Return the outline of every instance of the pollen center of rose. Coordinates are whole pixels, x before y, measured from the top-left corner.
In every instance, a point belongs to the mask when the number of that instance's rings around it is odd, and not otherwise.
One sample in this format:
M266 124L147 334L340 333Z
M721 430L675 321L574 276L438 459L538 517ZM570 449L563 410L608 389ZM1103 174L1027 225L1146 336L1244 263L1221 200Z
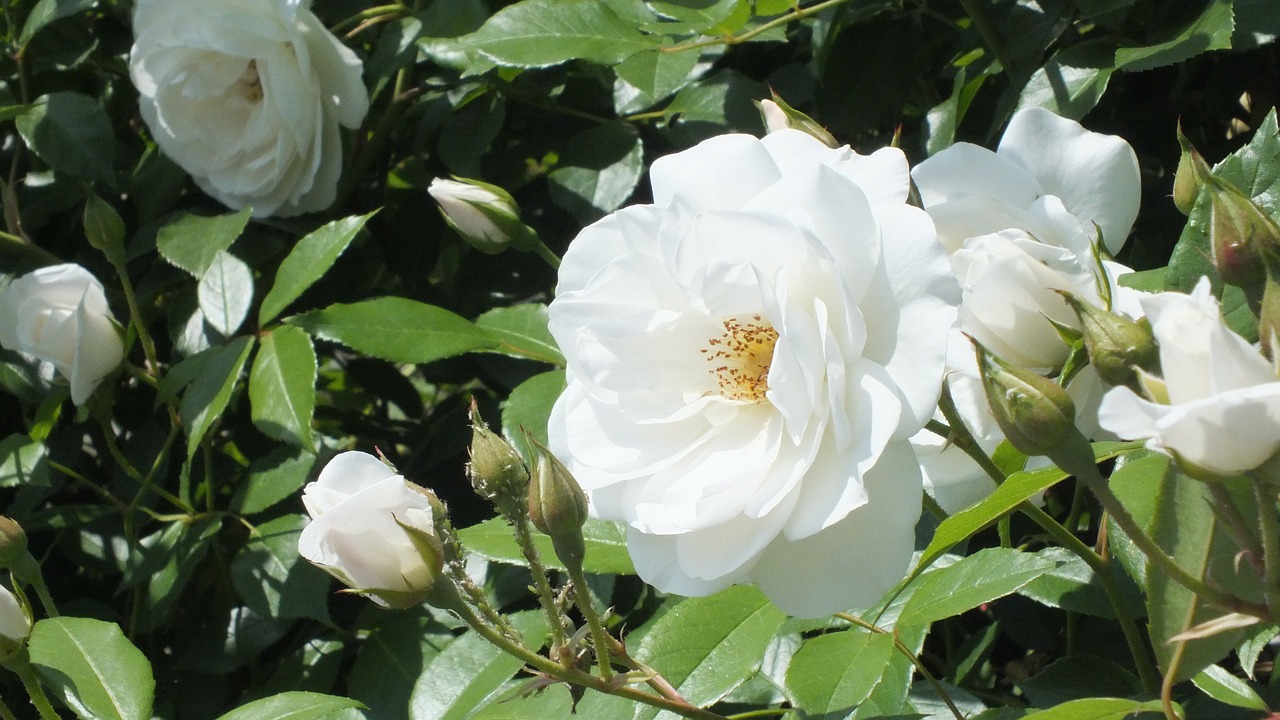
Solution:
M250 60L244 72L237 82L239 89L248 100L255 103L261 101L264 95L259 74L255 60Z
M721 396L731 399L750 402L763 401L768 388L768 375L778 334L771 324L759 315L747 315L728 318L723 321L723 334L708 339L708 346L700 351L709 363L709 371L719 384Z

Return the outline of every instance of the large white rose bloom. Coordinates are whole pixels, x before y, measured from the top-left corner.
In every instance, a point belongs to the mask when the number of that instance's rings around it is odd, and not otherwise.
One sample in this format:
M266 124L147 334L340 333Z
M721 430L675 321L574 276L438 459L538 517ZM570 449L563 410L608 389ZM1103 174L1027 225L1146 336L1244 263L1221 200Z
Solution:
M1101 425L1127 439L1145 439L1147 447L1174 455L1192 472L1225 477L1252 470L1280 451L1280 377L1259 351L1225 325L1207 279L1203 277L1190 294L1167 292L1147 296L1141 299L1159 348L1163 383L1149 378L1145 384L1162 396L1153 400L1141 397L1125 386L1114 387L1104 396L1098 414Z
M125 357L120 332L108 305L103 286L89 271L77 264L61 264L41 268L20 277L0 292L0 346L23 353L51 366L69 382L71 398L76 405L83 404L107 375L117 368Z
M252 205L255 217L284 216L325 209L334 201L343 159L338 125L356 129L368 111L368 95L361 79L362 64L358 57L327 30L310 10L310 0L137 0L134 18L135 41L129 59L131 77L138 91L141 113L161 150L191 174L201 189L232 209Z
M1065 290L1098 307L1106 304L1098 288L1110 287L1114 310L1137 317L1136 292L1116 286L1115 279L1131 270L1108 260L1101 270L1093 255L1093 242L1101 231L1105 252L1116 253L1124 243L1138 214L1141 190L1139 169L1133 149L1121 138L1088 131L1079 124L1039 107L1015 113L995 152L967 143L957 143L916 166L911 172L926 210L934 220L963 292L957 326L1005 360L1041 372L1054 372L1066 360L1069 349L1050 320L1079 329L1078 317L1056 291ZM941 438L926 432L913 439L921 458L926 484L947 509L958 509L990 492L994 483L958 448L944 446ZM947 366L954 372L951 386L960 412L984 446L994 446L1002 437L980 395L973 396L973 349L966 343L955 343ZM1077 402L1081 429L1096 437L1095 413L1102 384L1088 367L1067 388Z
M869 606L903 576L912 552L922 489L919 470L907 438L920 429L936 405L958 291L928 215L906 204L909 171L901 151L886 148L868 156L826 146L799 131L784 130L766 136L724 135L655 162L650 172L655 204L625 208L584 229L565 254L549 325L567 360L568 387L553 409L549 425L551 445L587 491L594 516L626 522L630 554L641 577L663 591L700 597L737 583L755 583L782 611L811 618L848 608Z

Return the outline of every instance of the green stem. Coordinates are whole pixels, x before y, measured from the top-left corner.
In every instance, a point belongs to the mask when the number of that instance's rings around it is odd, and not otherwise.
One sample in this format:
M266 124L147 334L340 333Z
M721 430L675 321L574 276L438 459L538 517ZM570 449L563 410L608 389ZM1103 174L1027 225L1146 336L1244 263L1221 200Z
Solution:
M407 8L401 3L396 3L369 8L342 20L331 28L332 33L339 35L347 29L361 24L367 21L387 16L402 16L407 14ZM394 19L392 17L386 19Z
M1192 575L1178 564L1145 532L1110 489L1106 481L1092 464L1078 468L1077 477L1087 485L1109 515L1149 559L1173 580L1210 603L1229 610L1256 617L1272 623L1273 618L1265 606L1243 600L1210 585Z
M728 716L728 720L751 720L755 718L781 717L789 713L791 710L780 708L766 708L764 709L754 710L735 714Z
M937 680L918 657L901 640L897 633L889 631L849 613L839 612L835 616L873 633L891 635L896 649L907 658L939 695L957 720L965 720L965 716L954 703L945 689Z
M688 42L662 48L662 52L678 52L693 49L718 45L734 45L743 43L776 27L782 26L805 18L821 12L826 9L848 3L853 0L828 0L803 8L798 8L773 20L767 22L741 34Z
M552 657L558 657L557 653L564 647L566 640L563 615L556 604L551 586L539 553L533 542L531 524L526 514L521 513L512 518L517 542L527 560L539 601L549 622L552 638Z
M724 716L668 697L648 693L627 685L618 685L616 679L608 681L573 667L568 667L532 651L522 643L517 643L492 627L475 614L474 610L455 594L456 602L447 602L437 598L435 604L453 611L478 634L500 649L525 663L530 667L556 680L577 685L663 709L693 720L726 720Z
M1253 481L1263 546L1264 560L1264 595L1268 609L1274 617L1280 617L1280 524L1277 519L1275 499L1264 482L1255 478Z
M561 260L540 238L537 238L532 251L545 261L553 269L559 269Z
M24 656L10 667L18 675L32 702L44 720L61 720L60 715L55 711L25 656L25 649Z
M0 720L17 720L17 718L4 702L3 699L0 699Z
M573 588L577 605L587 622L591 634L601 678L606 681L611 680L613 675L611 664L611 644L608 637L587 585L580 559L572 557L568 559L561 555L569 575Z
M1023 502L1018 508L1034 521L1063 546L1085 562L1099 579L1115 613L1144 689L1154 693L1159 686L1159 677L1146 650L1146 646L1136 622L1125 605L1122 592L1112 572L1110 563L1044 511L1029 502Z
M1245 551L1250 564L1261 574L1265 572L1264 549L1225 488L1221 483L1211 482L1207 484L1214 501L1214 508L1217 514L1224 522L1224 527L1227 533L1241 550ZM1264 527L1263 536L1265 540L1266 536Z

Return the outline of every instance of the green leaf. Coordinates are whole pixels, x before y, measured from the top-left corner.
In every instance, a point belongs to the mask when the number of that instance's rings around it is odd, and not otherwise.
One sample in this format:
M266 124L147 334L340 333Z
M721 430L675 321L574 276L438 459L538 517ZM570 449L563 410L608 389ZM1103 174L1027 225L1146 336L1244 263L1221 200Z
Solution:
M95 6L97 0L40 0L31 10L27 17L18 40L18 46L26 46L37 32L50 23L62 18L67 17L89 9Z
M1129 670L1109 660L1091 655L1075 655L1060 658L1027 679L1015 682L1034 707L1049 707L1080 699L1111 696L1124 697L1138 694L1142 690L1140 682Z
M1166 41L1143 47L1122 47L1116 51L1115 65L1119 68L1132 72L1154 68L1185 60L1210 50L1227 49L1231 47L1231 38L1234 27L1232 6L1229 0L1209 3L1203 14L1175 36Z
M692 78L699 61L699 54L695 52L663 52L659 50L648 50L631 56L614 68L617 76L643 94L643 99L634 106L637 110L651 106L675 93L688 84Z
M295 448L282 446L255 460L249 467L247 477L232 500L230 509L238 514L251 515L261 512L296 494L309 477L317 459L314 454Z
M345 698L310 692L286 692L251 702L219 717L218 720L261 720L267 718L274 720L320 720L344 709L364 707L361 703Z
M1112 698L1092 698L1069 702L1050 709L1026 715L1022 720L1140 720L1149 713L1162 713L1162 706L1159 700L1143 702L1135 700Z
M81 718L96 720L150 720L155 688L151 666L146 658L123 634L116 624L87 618L58 617L41 620L34 625L29 641L31 664L44 685L56 693Z
M498 308L489 311L476 318L476 325L486 330L501 343L496 352L563 366L565 361L547 326L548 322L546 305L531 303Z
M188 437L188 460L194 456L204 435L227 407L238 378L253 345L253 337L245 336L233 340L226 345L204 351L199 375L195 377L187 388L180 403L180 408L184 430Z
M114 161L115 153L114 137L110 119L96 100L86 95L73 92L56 92L39 97L30 110L14 120L19 131L29 148L56 170L111 187L115 185Z
M0 488L28 486L45 486L49 484L47 461L47 449L44 443L32 441L27 435L15 434L0 440Z
M348 695L367 704L371 718L396 718L407 717L413 687L427 665L455 639L454 632L433 618L426 607L415 610L406 610L388 613L377 610L370 611L376 622L360 645L359 653L346 678Z
M587 549L584 561L584 570L589 573L634 575L635 571L626 548L626 531L620 524L608 521L589 519L582 529ZM511 527L501 518L492 518L459 531L461 541L468 551L487 559L527 567L527 561L513 537ZM564 570L563 566L555 556L550 538L535 531L533 538L542 556L544 563L553 568Z
M156 240L157 247L162 257L175 266L185 270L198 279L208 271L221 252L225 251L240 236L250 219L251 209L245 208L236 213L210 217L182 214L159 229Z
M540 442L547 445L547 420L554 404L565 388L565 371L558 370L540 374L528 379L515 388L502 406L502 426L504 436L515 445L527 462L531 462L536 456L535 449L527 445L523 430L527 430Z
M123 272L126 259L124 241L126 230L122 219L113 207L91 191L87 193L85 209L82 216L86 236L90 244L102 252L119 272Z
M173 522L141 541L141 553L133 556L134 563L129 566L121 582L123 588L139 582L146 582L146 591L140 600L143 604L139 616L138 629L145 632L167 625L174 607L181 597L197 567L207 554L211 544L221 527L222 521L217 515L202 517L192 522Z
M521 660L506 653L473 632L468 632L453 641L426 666L415 684L410 703L408 716L418 720L462 720L494 698L509 679L524 666ZM540 612L530 611L508 616L513 624L531 646L539 647L545 638L548 629Z
M311 426L316 400L317 359L310 336L295 326L282 326L259 336L260 346L251 370L249 386L253 423L266 435L310 450L314 449Z
M1207 667L1191 679L1194 684L1209 696L1227 705L1266 712L1270 710L1269 706L1245 680L1236 677L1218 665L1214 664Z
M793 659L786 673L786 686L799 707L808 715L819 717L844 717L869 697L884 675L895 650L892 634L873 633L861 628L852 628L842 631L825 634L807 641Z
M671 28L672 23L655 24L654 30L665 31L669 34L710 31L704 34L725 34L732 33L741 28L745 20L742 16L750 17L750 7L745 0L652 0L649 4L657 12L676 21L680 26Z
M1029 583L1019 590L1019 594L1033 599L1047 606L1108 619L1116 619L1116 612L1098 574L1083 560L1065 548L1048 546L1037 553L1059 563L1054 569ZM1145 613L1144 599L1134 584L1119 566L1113 563L1109 565L1109 571L1120 589L1125 608L1130 616L1139 617ZM1118 693L1099 693L1106 695Z
M1113 70L1109 68L1075 67L1065 63L1055 56L1034 73L1020 94L1017 106L1018 110L1029 107L1043 107L1060 116L1078 121L1094 108L1107 88Z
M1215 514L1208 509L1214 504L1206 484L1181 474L1167 458L1162 458L1165 464L1163 468L1157 463L1145 465L1149 475L1149 487L1154 488L1156 504L1149 531L1154 540L1185 570L1196 578L1205 578L1213 567L1215 582L1221 585L1227 581L1227 571L1233 567L1232 559L1237 549L1219 526ZM1225 611L1208 604L1149 563L1147 570L1149 632L1157 659L1163 672L1168 672L1175 652L1185 642L1173 681L1189 679L1230 652L1244 635L1243 629L1230 630L1212 636L1185 641L1172 641L1173 637L1198 624L1220 617Z
M713 595L684 600L661 617L645 633L635 651L635 657L655 667L692 705L704 707L718 701L759 670L764 652L787 617L752 586L734 586ZM658 716L656 708L641 708L636 713L637 720ZM663 719L676 717L664 712Z
M640 51L656 48L659 42L620 18L604 4L593 0L524 0L499 10L477 32L459 39L459 50L476 50L500 65L520 67L545 67L577 59L608 65L613 65Z
M904 609L898 622L913 625L926 624L962 613L987 602L1014 592L1032 580L1054 569L1058 565L1054 560L1035 554L1008 548L988 548L969 556L950 566L928 572L919 581L920 587Z
M949 549L1012 511L1025 501L1068 477L1066 472L1053 466L1032 471L1013 473L990 495L977 504L951 515L938 526L931 541L924 551L915 571L925 568Z
M578 134L569 140L558 167L548 175L552 200L569 211L583 224L588 224L621 206L631 195L643 174L643 144L636 129L630 124L619 122L598 126Z
M335 304L326 308L287 318L286 322L302 328L317 338L338 342L368 355L399 363L425 363L474 351L495 351L500 345L500 340L481 327L445 309L405 298L381 297L351 304Z
M556 718L575 718L574 701L567 685L557 684L529 695L521 695L504 699L500 702L487 705L467 720L550 720ZM583 715L584 719L590 715Z
M237 594L251 610L267 618L310 618L326 624L329 620L327 605L330 576L301 558L298 553L298 537L309 521L304 514L282 515L258 526L231 563L230 575Z
M204 274L200 278L197 289L198 304L206 322L224 336L234 335L246 318L253 299L253 273L246 263L226 251L220 251Z
M259 325L266 325L327 272L364 226L373 213L360 216L354 216L331 222L300 239L282 262L276 274L273 285L263 300L259 313Z

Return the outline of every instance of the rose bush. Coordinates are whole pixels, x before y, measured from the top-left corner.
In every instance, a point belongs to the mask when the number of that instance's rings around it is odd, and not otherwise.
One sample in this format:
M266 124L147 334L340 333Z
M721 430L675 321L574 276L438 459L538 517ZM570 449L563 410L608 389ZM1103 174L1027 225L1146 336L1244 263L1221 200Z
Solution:
M1123 386L1112 388L1102 399L1098 418L1103 427L1126 439L1145 439L1147 447L1171 454L1196 475L1229 476L1255 469L1280 450L1280 381L1273 366L1255 348L1225 325L1207 278L1202 278L1190 294L1167 292L1143 297L1142 302L1159 346L1162 379L1142 376L1148 399Z
M134 15L135 41L129 57L130 75L138 91L140 111L160 149L189 173L202 190L233 209L253 205L254 216L290 215L326 209L334 200L343 159L338 127L358 128L368 110L368 95L361 79L362 63L352 51L341 44L310 11L310 0L139 0Z
M548 429L553 448L587 490L594 516L626 521L631 556L641 577L664 591L705 596L734 583L756 583L780 609L795 615L818 616L844 608L870 605L902 577L914 545L913 528L920 511L921 475L907 439L923 426L936 404L958 289L927 214L906 204L909 171L901 151L886 148L868 156L826 146L804 133L784 129L761 139L742 135L719 136L652 164L653 204L622 209L582 231L563 258L555 300L550 305L550 328L567 360L568 386L553 409Z
M50 365L70 383L71 398L76 405L83 404L102 380L122 362L124 355L123 343L100 282L84 268L75 264L61 264L41 268L18 278L0 293L0 346L21 352Z
M429 495L406 480L376 457L362 452L343 452L329 461L316 480L304 487L303 502L312 519L299 536L299 552L302 557L325 570L350 587L367 595L382 606L407 607L418 603L432 590L441 570L443 557L438 548L429 553L402 524L418 531L418 538L434 537L433 512Z

